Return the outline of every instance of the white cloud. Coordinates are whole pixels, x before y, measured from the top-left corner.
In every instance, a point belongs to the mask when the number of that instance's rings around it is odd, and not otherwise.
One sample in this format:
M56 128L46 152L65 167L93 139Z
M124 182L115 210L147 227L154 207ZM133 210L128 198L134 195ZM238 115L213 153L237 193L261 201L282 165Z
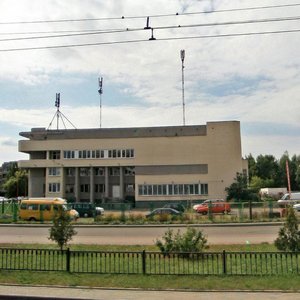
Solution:
M72 74L76 72L76 79L68 83L74 90L79 80L90 74L100 74L104 76L104 82L116 86L122 86L121 94L131 95L140 101L138 108L126 100L127 106L117 107L103 106L103 125L109 127L172 125L181 124L181 72L180 49L186 49L185 70L186 119L189 124L204 124L210 120L221 120L236 119L249 124L259 122L288 126L295 126L299 125L300 63L299 49L300 45L299 33L260 35L241 37L168 41L151 41L140 43L17 52L0 52L0 79L24 83L29 86L42 86L60 73L60 83L65 84L66 77L72 78ZM255 4L251 1L228 0L202 1L192 0L114 1L44 0L2 0L0 4L0 22L39 20L114 17L126 16L124 20L113 20L107 21L9 25L0 27L0 32L67 30L117 28L144 28L147 15L228 9L233 8L282 4L282 1L272 1L262 0ZM150 18L150 25L155 27L160 26L220 22L226 22L236 20L259 19L299 15L300 7L257 10L250 11L182 16L163 18ZM154 30L154 36L158 39L162 37L190 36L284 29L296 29L298 22L283 22L258 24L162 30ZM0 49L21 47L138 39L148 39L151 35L150 31L141 31L76 38L66 37L62 39L25 41L0 42ZM0 109L1 121L28 130L32 127L47 127L54 112L51 110L33 110L29 108L26 112L17 108L13 110ZM64 112L77 127L98 127L98 108L90 106L88 99L85 107L66 108ZM242 139L247 152L281 152L281 147L274 148L267 146L265 140L247 136ZM142 19L127 19L128 16L146 16ZM4 102L5 96L0 92L0 102ZM286 139L284 135L276 138L281 141ZM229 92L222 95L226 88ZM8 36L0 35L0 39ZM219 86L220 94L216 93Z

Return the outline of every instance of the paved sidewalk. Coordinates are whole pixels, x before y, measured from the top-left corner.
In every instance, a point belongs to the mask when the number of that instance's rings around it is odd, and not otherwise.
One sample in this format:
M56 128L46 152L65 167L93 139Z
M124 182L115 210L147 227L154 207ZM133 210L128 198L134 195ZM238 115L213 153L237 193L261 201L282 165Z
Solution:
M153 300L157 299L162 300L194 300L198 299L205 300L261 300L300 300L300 293L293 293L276 291L264 292L251 292L227 291L223 292L207 291L174 291L170 290L166 291L143 290L135 289L113 289L91 288L82 288L56 287L34 286L0 285L0 299L81 299L115 300ZM9 297L5 298L5 295L12 296L20 296L13 298Z

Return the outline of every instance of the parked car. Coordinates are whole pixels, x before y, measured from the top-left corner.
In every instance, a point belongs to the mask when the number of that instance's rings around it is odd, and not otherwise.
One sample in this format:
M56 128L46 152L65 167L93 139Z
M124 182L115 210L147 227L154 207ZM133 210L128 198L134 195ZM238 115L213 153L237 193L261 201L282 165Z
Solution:
M146 214L146 218L154 217L154 216L166 214L167 215L179 215L183 214L181 212L176 210L172 208L157 208L150 212L151 213Z
M280 199L277 202L280 207L283 207L289 205L295 204L300 202L300 192L292 192L291 194L287 193Z
M204 215L208 214L209 210L210 209L212 213L229 213L231 210L230 204L226 202L214 202L210 203L204 203L198 206L197 211L196 209L197 213L199 213Z
M79 217L92 217L104 214L104 209L101 207L96 207L93 203L87 202L77 202L75 203L69 203L68 206L75 210L79 213Z
M293 205L293 207L296 211L300 212L300 203Z
M183 205L179 203L169 203L167 204L166 204L162 207L165 208L171 208L176 210L180 212L184 212L185 210L185 209L184 205Z
M218 202L225 202L224 199L208 199L202 202L203 203L196 204L193 206L193 210L197 211L197 208L203 204L213 203Z

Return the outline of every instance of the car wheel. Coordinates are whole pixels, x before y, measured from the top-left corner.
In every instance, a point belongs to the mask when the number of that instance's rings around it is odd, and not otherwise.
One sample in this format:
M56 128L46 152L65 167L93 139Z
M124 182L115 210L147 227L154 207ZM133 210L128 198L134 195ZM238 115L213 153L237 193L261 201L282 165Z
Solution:
M84 213L83 217L84 216L86 219L88 217L88 213Z
M35 221L37 220L33 217L29 218L29 221Z
M205 211L202 212L203 215L207 215L207 212Z
M228 210L227 209L226 214L229 214L230 212L230 210Z

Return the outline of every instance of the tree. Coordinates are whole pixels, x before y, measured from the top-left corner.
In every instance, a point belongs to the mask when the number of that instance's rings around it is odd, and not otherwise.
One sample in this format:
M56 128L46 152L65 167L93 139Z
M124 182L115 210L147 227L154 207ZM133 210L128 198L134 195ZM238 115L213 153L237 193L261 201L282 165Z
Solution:
M54 241L57 243L61 250L62 250L64 246L66 246L68 242L72 240L73 236L77 234L72 224L71 223L71 218L67 213L66 211L62 210L61 210L58 215L54 218L52 227L51 227L49 231L50 233L49 239Z
M252 198L252 193L253 193L248 187L248 179L246 175L239 173L237 173L235 180L230 186L225 188L225 190L227 193L227 199L246 200L250 200L248 199Z
M173 252L183 252L187 253L192 252L202 252L207 247L207 240L201 230L197 230L194 228L188 227L185 233L181 234L179 230L174 234L173 230L169 229L167 230L161 240L156 240L156 245L165 256Z
M249 154L249 156L246 156L246 160L248 161L248 169L249 179L251 182L252 177L256 176L256 162L253 156L251 155L253 154Z
M13 197L24 196L26 195L27 183L28 182L27 173L23 170L18 169L13 167L7 176L7 178L3 186L3 187L6 192L6 196L9 198Z
M274 180L272 179L263 179L257 176L253 176L250 182L250 187L253 191L258 192L261 188L268 187L274 187Z
M264 179L272 179L276 182L277 177L279 169L278 163L276 159L273 155L259 155L256 160L256 175L261 178Z
M284 227L280 228L279 232L278 237L275 241L275 246L276 246L278 250L285 251L289 251L296 252L300 251L300 232L298 229L298 222L297 217L293 208L289 207L287 210L287 216L286 221L284 225Z

